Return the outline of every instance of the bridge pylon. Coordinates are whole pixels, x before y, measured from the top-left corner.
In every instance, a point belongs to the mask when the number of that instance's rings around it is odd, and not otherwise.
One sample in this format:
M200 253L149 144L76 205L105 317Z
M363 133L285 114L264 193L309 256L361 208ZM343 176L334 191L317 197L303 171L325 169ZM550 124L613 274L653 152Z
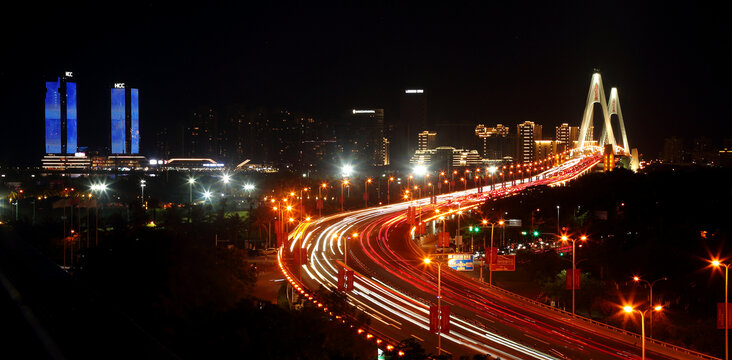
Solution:
M604 145L604 143L608 143L616 147L615 137L610 122L610 118L601 76L599 72L595 72L592 77L588 94L579 136L577 149L581 151L586 147L585 143L593 141L593 135L589 132L591 128L594 128L593 123L593 118L594 104L599 103L603 112L604 126L603 133L606 134L600 146Z
M623 143L623 148L626 155L630 154L631 149L630 149L628 141L621 108L617 90L616 86L611 89L610 95L608 101L608 111L610 119L612 120L612 115L617 115L619 122L619 126ZM601 137L600 143L603 144L605 140L607 134L604 128Z

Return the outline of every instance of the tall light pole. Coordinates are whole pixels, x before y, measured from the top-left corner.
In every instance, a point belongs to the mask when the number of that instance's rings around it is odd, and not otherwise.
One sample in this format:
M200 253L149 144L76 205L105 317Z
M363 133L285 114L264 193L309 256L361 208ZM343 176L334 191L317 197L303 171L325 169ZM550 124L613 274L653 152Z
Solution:
M322 198L321 191L322 189L327 187L327 185L328 184L324 183L319 186L318 189L318 198L322 205L318 207L319 213L319 217L322 217L322 208L324 205L324 199Z
M561 241L566 242L571 240L572 246L572 276L571 274L572 280L572 314L575 315L575 290L576 286L575 281L576 277L575 274L576 270L575 255L575 247L576 239L570 238L565 235L561 235ZM579 238L583 242L587 240L587 237L583 235Z
M146 186L146 180L142 179L144 180L140 180L141 194L141 204L143 208L144 209L145 209L144 190L144 189Z
M341 207L341 212L345 211L344 210L344 201L345 203L344 194L344 186L347 185L348 185L348 180L346 179L341 182L341 193L340 197Z
M364 201L365 203L364 208L367 208L368 206L368 183L369 185L372 181L372 179L370 178L368 178L364 180L364 196L363 194Z
M192 187L196 180L192 177L189 177L187 183L188 181L189 187L189 202L188 206L189 210L189 214L188 218L190 224L192 221L191 216L192 218Z
M645 314L648 312L652 313L652 311L661 311L663 307L658 306L641 311L642 310L637 310L630 306L624 306L623 309L626 313L631 313L635 312L639 314L641 318L641 340L642 355L641 360L645 360L645 335L644 322Z
M304 199L303 192L307 192L309 189L305 187L300 190L300 202L301 220L304 219L305 219L305 211L303 203L303 197Z
M480 269L480 280L483 281L483 269L485 266L485 257L486 253L489 253L489 285L492 285L492 266L491 268L493 258L492 258L494 242L494 223L484 219L481 224L484 226L491 225L490 247L490 251L486 248L485 237L484 238L484 251L483 264ZM498 224L500 226L504 226L504 221L499 219Z
M351 235L351 237L347 236L346 237L344 240L344 263L347 267L347 258L348 252L347 248L348 240L351 239L352 236L354 239L358 237L358 233L357 232L353 232Z
M438 318L437 322L438 344L438 356L442 355L441 354L441 329L442 321L441 316L442 318L441 309L441 262L437 262L438 267L437 290L437 318ZM429 258L425 258L423 262L428 265L433 261Z
M387 186L387 204L390 204L390 183L394 181L394 177L392 176L388 179Z
M556 206L557 212L557 234L561 233L560 232L559 215L560 206L558 205Z
M497 170L497 167L493 166L490 166L488 169L489 174L490 172L491 182L491 190L495 190L494 177L495 174Z
M718 260L713 260L712 265L717 268L721 267L725 267L725 279L724 302L724 314L725 344L725 360L729 360L729 350L728 324L729 320L728 307L728 277L730 264L723 263Z
M633 279L636 282L642 282L647 284L649 288L649 307L654 307L653 298L653 287L655 283L659 281L668 280L668 277L664 277L657 279L652 282L643 279L637 276L634 276ZM652 311L649 315L650 329L650 334L649 338L653 339L653 314Z

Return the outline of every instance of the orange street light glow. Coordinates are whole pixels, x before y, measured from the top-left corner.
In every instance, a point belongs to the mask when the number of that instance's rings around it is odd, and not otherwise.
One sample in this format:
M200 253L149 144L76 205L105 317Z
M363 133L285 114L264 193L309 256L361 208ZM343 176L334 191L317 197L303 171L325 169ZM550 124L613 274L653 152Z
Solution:
M634 309L630 306L624 306L623 309L626 313L631 313L633 310Z
M426 258L422 261L426 264L430 264L431 263L431 259L430 258Z

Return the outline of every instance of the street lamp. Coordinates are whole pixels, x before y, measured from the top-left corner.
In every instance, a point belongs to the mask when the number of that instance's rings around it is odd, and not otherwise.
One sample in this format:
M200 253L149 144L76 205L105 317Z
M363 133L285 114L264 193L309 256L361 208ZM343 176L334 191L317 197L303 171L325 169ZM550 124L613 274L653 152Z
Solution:
M322 202L321 203L321 206L318 206L319 213L319 217L322 217L322 208L324 205L324 201L321 194L321 190L328 187L326 183L322 183L320 187L318 187L318 201Z
M634 276L633 279L636 282L642 282L647 284L649 288L649 306L654 307L653 300L653 287L657 281L668 280L668 278L664 277L657 279L652 282L643 279L638 276ZM649 314L650 326L650 334L649 338L653 339L653 314L651 313Z
M144 189L146 185L146 180L142 179L144 180L140 180L141 194L141 204L144 210L145 207L144 194Z
M495 223L489 221L483 218L482 223L483 226L491 225L490 249L492 251L486 251L485 235L484 238L484 250L483 263L480 269L480 280L483 281L483 269L485 266L485 253L490 252L489 259L489 285L492 285L492 270L491 266L492 262L493 246L493 241L494 227ZM504 220L499 220L498 223L499 227L504 225Z
M372 181L372 179L370 178L368 178L364 180L364 197L363 195L364 201L365 203L364 208L367 208L368 206L368 183L369 185Z
M442 355L441 354L441 328L442 322L441 315L442 317L441 304L441 262L438 261L437 264L438 269L437 286L437 315L438 319L437 320L438 350L438 356ZM430 258L426 257L423 261L425 265L429 265L433 262ZM434 254L433 256L438 256L438 254ZM442 254L444 256L448 254Z
M387 184L387 204L390 204L390 183L394 181L396 179L392 176L391 176L388 181Z
M343 165L341 170L342 176L342 177L346 178L351 176L354 170L352 165L348 164L344 165Z
M724 314L725 344L725 360L729 360L729 350L728 323L729 319L728 310L728 277L730 264L726 264L719 261L716 259L711 261L711 264L716 268L725 267L725 276L724 305Z
M635 309L631 306L628 305L623 307L623 309L625 312L630 314L634 312L640 314L641 320L641 340L642 355L641 360L645 360L645 337L644 322L645 314L650 311L651 315L653 311L661 311L663 306L656 306L652 308L649 308L643 311Z
M189 223L191 222L192 200L192 189L193 185L196 181L196 179L192 177L189 177L187 181L189 185L189 202L188 206L189 210L189 218L188 216Z
M577 239L570 238L565 235L561 235L561 241L566 242L571 240L572 246L572 276L571 274L572 280L572 314L575 315L575 290L576 286L575 281L576 277L575 274L576 270L575 255L575 244ZM579 239L583 242L587 240L586 236L582 235Z
M341 182L341 193L340 197L341 207L341 212L345 211L344 210L344 201L345 203L344 194L344 186L348 185L349 181L346 179Z

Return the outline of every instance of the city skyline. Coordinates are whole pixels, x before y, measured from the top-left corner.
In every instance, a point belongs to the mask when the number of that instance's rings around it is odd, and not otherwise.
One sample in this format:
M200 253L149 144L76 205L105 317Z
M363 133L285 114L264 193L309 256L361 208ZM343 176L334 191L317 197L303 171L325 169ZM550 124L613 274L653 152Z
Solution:
M529 120L550 128L566 123L577 127L581 121L586 79L596 67L602 70L608 89L616 85L621 93L631 141L647 157L655 157L663 148L663 138L680 135L713 137L718 143L730 129L721 105L728 94L724 72L714 72L715 66L724 64L728 39L716 28L722 21L708 9L668 7L659 14L651 5L623 6L624 20L603 14L597 7L557 10L533 7L519 18L508 5L488 14L485 8L476 7L442 13L438 7L409 12L407 6L359 11L348 9L299 9L316 24L302 31L288 21L296 16L293 10L261 5L257 7L240 6L227 13L218 8L204 7L197 11L169 9L152 2L146 7L126 10L107 19L91 19L81 15L96 10L78 4L68 13L72 21L66 31L77 40L68 46L53 42L48 45L57 57L34 56L38 51L28 47L49 26L57 8L49 7L27 22L38 30L20 34L9 28L9 33L17 35L8 46L15 57L5 58L0 78L5 85L2 98L10 103L8 117L21 120L19 135L2 145L4 150L28 145L27 151L2 159L8 165L34 165L42 154L41 140L34 135L43 127L39 84L71 70L79 84L79 122L88 125L79 129L78 144L94 147L104 146L108 109L100 90L123 78L145 91L145 101L141 103L143 152L150 150L159 131L171 133L178 124L189 122L197 107L223 109L235 103L247 108L263 106L308 114L326 123L337 123L345 110L361 106L384 108L386 124L399 120L401 94L407 89L423 89L429 99L428 126L450 139L478 124L519 124ZM116 44L96 41L116 33L103 25L129 17L129 24L120 26L129 36L124 42L132 50L119 54ZM381 26L365 31L358 26L373 20ZM391 149L398 152L403 144L390 138ZM195 31L181 28L188 22L200 24ZM676 23L671 18L683 15L688 21ZM684 126L689 120L699 125L688 130ZM88 27L101 29L98 33L82 31ZM583 27L590 30L586 33L570 30ZM438 129L448 123L454 131ZM294 58L281 55L292 53L304 55ZM571 20L573 24L564 26L562 20Z

